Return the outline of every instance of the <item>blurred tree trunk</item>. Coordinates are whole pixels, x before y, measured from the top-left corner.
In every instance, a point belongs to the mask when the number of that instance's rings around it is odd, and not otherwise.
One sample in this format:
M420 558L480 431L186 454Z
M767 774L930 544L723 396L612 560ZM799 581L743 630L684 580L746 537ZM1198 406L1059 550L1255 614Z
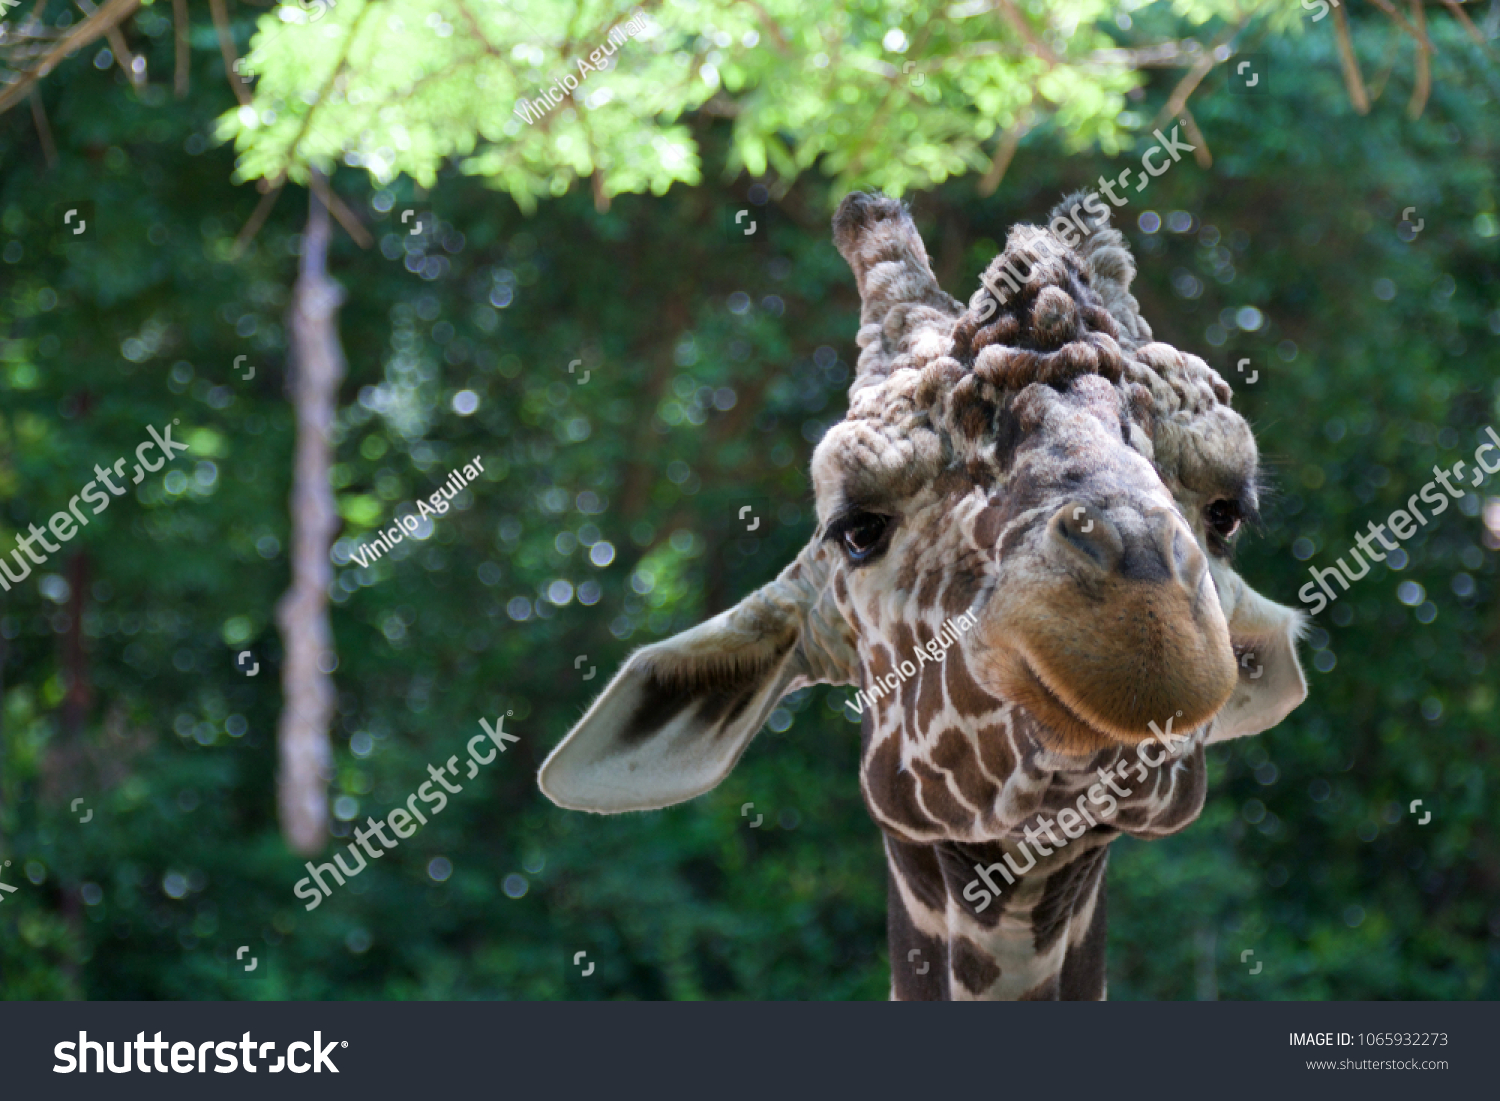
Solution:
M328 834L327 785L332 773L328 730L337 701L332 679L333 647L327 607L332 571L328 552L339 525L329 475L332 455L330 432L345 361L337 330L337 314L344 293L325 271L330 231L329 211L314 191L309 194L310 209L290 311L290 394L296 411L297 435L291 499L291 586L277 606L277 620L283 643L282 687L285 700L278 731L279 762L278 799L282 833L291 849L303 855L321 850Z

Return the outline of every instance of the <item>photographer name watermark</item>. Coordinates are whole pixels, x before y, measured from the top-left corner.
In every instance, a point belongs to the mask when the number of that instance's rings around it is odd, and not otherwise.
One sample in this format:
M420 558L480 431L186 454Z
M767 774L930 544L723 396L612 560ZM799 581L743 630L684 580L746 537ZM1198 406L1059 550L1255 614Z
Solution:
M350 552L350 558L364 568L393 549L394 545L402 540L405 534L416 534L424 517L433 517L446 513L453 498L484 471L479 456L475 456L461 471L450 472L442 488L434 492L428 499L419 501L417 514L408 513L398 516L390 528L379 533L358 549Z
M566 74L530 101L522 97L513 111L528 125L563 104L569 95L593 73L607 67L606 61L627 41L646 29L647 21L643 12L637 11L629 21L610 29L605 45L593 51L587 59L579 57L577 64L580 75Z
M855 699L845 703L858 714L863 714L865 707L895 691L901 683L912 677L923 664L939 664L945 659L947 650L957 643L959 635L966 632L974 626L977 620L972 613L964 613L955 619L948 620L939 631L938 636L924 645L918 645L915 651L916 661L903 660L893 672L882 677L873 678L873 685L869 690L857 689Z

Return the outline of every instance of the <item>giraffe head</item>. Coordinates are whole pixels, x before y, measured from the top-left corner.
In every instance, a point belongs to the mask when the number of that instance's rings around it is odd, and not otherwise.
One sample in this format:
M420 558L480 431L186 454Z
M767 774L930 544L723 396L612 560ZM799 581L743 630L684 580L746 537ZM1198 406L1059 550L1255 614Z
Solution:
M1307 693L1294 648L1302 617L1252 591L1228 563L1238 526L1257 512L1257 451L1248 424L1230 408L1230 387L1199 359L1154 341L1129 289L1135 265L1097 197L1064 199L1047 228L1017 226L966 309L938 287L919 236L901 204L882 196L847 196L834 219L835 242L857 276L862 302L859 361L847 418L829 430L812 457L818 524L810 544L776 580L707 623L636 653L541 769L542 790L562 806L604 812L661 807L701 794L722 780L783 694L809 683L857 684L867 734L861 781L877 821L905 835L984 836L964 776L1004 780L1021 765L1014 738L1065 761L1137 744L1170 721L1211 741L1257 733L1278 723Z

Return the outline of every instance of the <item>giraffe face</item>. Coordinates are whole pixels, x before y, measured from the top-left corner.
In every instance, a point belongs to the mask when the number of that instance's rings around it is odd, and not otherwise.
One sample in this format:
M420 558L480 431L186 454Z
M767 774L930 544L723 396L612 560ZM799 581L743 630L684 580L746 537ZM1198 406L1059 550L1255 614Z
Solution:
M1078 754L1150 737L1150 722L1196 727L1217 713L1235 689L1237 668L1226 619L1209 567L1210 555L1225 553L1213 524L1224 512L1253 511L1253 442L1237 415L1225 425L1244 447L1214 472L1207 507L1175 476L1171 486L1149 459L1150 443L1120 387L1097 375L1081 375L1061 389L1034 382L1010 394L982 384L923 403L921 371L897 371L880 386L861 391L849 419L829 431L813 459L813 476L835 600L856 635L866 684L886 679L908 661L932 684L871 701L879 715L910 702L911 737L927 739L934 720L974 720L1006 701L1025 707L1052 748ZM928 670L922 656L948 620L966 613L978 626L949 657L958 668Z
M1253 593L1228 563L1241 520L1257 515L1257 450L1248 424L1229 407L1229 387L1199 359L1155 342L1121 286L1132 272L1116 235L1096 241L1087 255L1038 240L1045 232L1018 226L965 313L949 311L909 273L927 265L911 222L887 205L846 204L840 243L860 279L866 305L862 355L847 420L831 429L814 455L813 474L832 593L855 638L866 732L861 782L876 820L905 838L980 839L1003 832L1007 781L1046 760L1065 769L1164 731L1216 741L1272 726L1306 694L1294 650L1301 617ZM1007 301L996 301L996 280L1024 252L1030 269ZM934 653L944 623L962 613L976 627Z
M710 790L727 775L782 695L811 683L858 684L863 719L860 788L883 832L890 871L893 993L905 997L1101 997L1104 991L1103 855L1114 836L1161 837L1183 828L1201 812L1207 783L1204 743L1258 733L1278 723L1307 693L1295 651L1302 616L1253 592L1228 564L1239 518L1255 516L1257 451L1247 424L1230 408L1230 388L1200 360L1154 341L1129 292L1134 265L1096 196L1058 207L1048 228L1016 227L966 309L937 286L921 240L901 204L879 196L849 195L834 218L834 239L856 275L862 300L859 361L847 419L827 432L811 462L819 522L812 541L777 579L701 625L637 651L541 767L540 788L560 806L606 813L670 806ZM900 964L925 949L948 966L922 982ZM1155 730L1190 736L1167 753L1142 741Z
M1154 341L1128 290L1134 264L1107 220L1089 219L1082 244L1048 244L1006 301L990 289L1051 231L1018 226L966 310L937 286L919 236L900 204L874 196L850 196L835 219L835 238L861 287L861 353L846 420L827 431L811 462L819 523L812 542L777 580L698 628L639 650L542 768L542 790L563 806L607 812L669 805L710 789L725 776L781 695L808 683L856 684L866 702L862 783L877 821L912 838L1000 836L1019 808L997 791L1015 774L1087 766L1090 756L1140 743L1155 727L1212 741L1257 733L1281 720L1307 692L1294 650L1301 617L1253 592L1228 565L1238 519L1255 516L1257 452L1249 427L1230 407L1229 387L1199 359ZM1173 828L1190 822L1202 800L1200 790ZM961 616L973 627L956 636L949 623Z

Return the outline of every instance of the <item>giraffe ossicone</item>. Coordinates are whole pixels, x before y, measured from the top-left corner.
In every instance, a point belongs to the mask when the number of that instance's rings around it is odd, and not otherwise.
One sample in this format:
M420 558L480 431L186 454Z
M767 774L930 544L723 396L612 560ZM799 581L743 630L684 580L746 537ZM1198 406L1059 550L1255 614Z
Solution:
M700 795L722 781L783 695L808 684L852 685L864 692L859 786L887 848L892 997L918 999L1103 998L1107 845L1116 837L1162 838L1191 824L1204 805L1207 743L1259 733L1281 721L1307 694L1296 652L1303 616L1254 592L1229 564L1240 521L1257 517L1258 452L1247 422L1230 408L1231 388L1200 359L1155 341L1130 291L1135 261L1095 195L1065 198L1043 227L1015 226L966 307L939 288L919 234L901 203L879 195L850 194L834 216L834 240L855 274L862 302L857 370L846 419L829 429L811 459L818 523L810 543L775 580L700 626L636 651L540 769L540 788L561 807L605 813L661 808ZM942 637L944 656L893 679L903 660ZM1015 882L994 893L975 887L975 870L1000 866ZM951 640L943 625L960 616L973 625ZM1086 230L1058 237L1059 223Z

